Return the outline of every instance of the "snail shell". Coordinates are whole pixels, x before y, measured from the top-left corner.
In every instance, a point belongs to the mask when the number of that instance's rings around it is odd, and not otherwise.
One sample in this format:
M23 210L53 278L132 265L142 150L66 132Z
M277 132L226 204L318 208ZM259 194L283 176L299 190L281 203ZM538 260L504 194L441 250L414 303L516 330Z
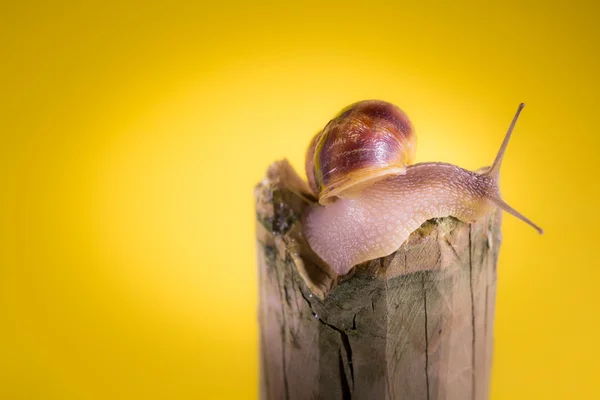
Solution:
M416 136L412 125L405 113L395 105L383 101L369 100L356 103L344 109L326 125L324 129L314 137L307 151L306 164L306 171L310 186L322 204L329 204L337 197L351 197L363 188L389 176L405 174L407 166L413 162L416 150Z

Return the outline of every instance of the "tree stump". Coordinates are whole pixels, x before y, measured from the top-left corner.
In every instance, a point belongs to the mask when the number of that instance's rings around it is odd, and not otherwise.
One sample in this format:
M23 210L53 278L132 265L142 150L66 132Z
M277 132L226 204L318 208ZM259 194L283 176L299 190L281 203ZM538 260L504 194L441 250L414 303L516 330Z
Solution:
M338 276L314 254L302 239L300 217L304 208L313 200L305 185L285 160L270 166L267 177L255 188L260 302L259 311L261 368L261 399L292 400L317 399L427 399L487 399L490 383L496 280L496 266L501 238L501 211L472 224L465 224L451 217L431 220L422 225L397 251L389 256L358 265L348 275Z

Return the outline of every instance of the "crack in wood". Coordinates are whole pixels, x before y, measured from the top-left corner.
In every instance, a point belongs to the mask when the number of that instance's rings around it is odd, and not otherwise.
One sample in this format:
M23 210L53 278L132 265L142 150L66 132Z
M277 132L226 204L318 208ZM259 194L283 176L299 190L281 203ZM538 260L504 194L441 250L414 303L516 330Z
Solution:
M422 284L423 298L424 312L425 350L425 370L426 386L427 400L430 400L430 393L429 370L429 350L428 327L427 304L427 298L425 284L425 277L427 273L424 270L422 273Z
M339 370L342 395L343 400L351 400L351 391L344 367L344 363L342 355L341 348L338 353L339 357Z
M447 237L444 237L444 239L445 243L449 246L453 253L456 259L461 263L462 263L462 261L458 253L455 248Z
M311 302L306 296L303 291L300 291L303 298L306 302L310 308L313 315L317 320L318 322L331 329L337 332L340 336L342 346L340 346L340 353L343 347L345 353L349 369L352 386L354 386L354 371L352 355L352 348L349 339L349 337L345 330L337 327L327 322L320 317L318 315L314 310ZM347 379L345 375L343 379ZM354 318L357 316L354 314Z
M472 366L471 370L472 380L472 392L471 396L473 400L475 399L476 389L476 356L475 351L476 339L475 312L475 308L473 286L473 276L472 253L473 250L472 245L472 225L469 225L469 282L470 286L471 306L471 314L472 336Z
M280 300L281 306L281 314L282 318L281 327L281 335L282 355L283 369L284 389L285 399L289 400L289 387L287 373L286 346L286 336L287 331L286 326L285 311L283 295L281 291L281 287L280 284L284 284L281 280L277 266L275 266L275 270L277 278L278 283Z
M489 299L488 294L489 290L489 286L487 282L487 277L486 275L485 297L484 318L484 333L483 337L487 339L488 331L488 303Z

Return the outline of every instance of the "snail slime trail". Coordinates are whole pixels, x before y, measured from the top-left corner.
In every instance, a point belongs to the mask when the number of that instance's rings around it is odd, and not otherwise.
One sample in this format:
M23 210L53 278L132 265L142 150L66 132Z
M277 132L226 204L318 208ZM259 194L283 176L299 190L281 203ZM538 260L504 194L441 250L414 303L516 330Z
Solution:
M302 217L305 237L311 248L340 275L347 274L354 265L391 254L399 248L413 232L429 219L452 216L464 222L470 223L500 208L524 221L542 233L540 228L501 199L498 183L501 164L515 125L524 104L520 104L492 166L480 172L469 171L454 165L438 162L430 162L411 165L415 155L416 136L412 125L405 113L394 105L383 101L369 100L356 103L344 109L313 138L307 151L306 169L309 185L320 203L308 206Z

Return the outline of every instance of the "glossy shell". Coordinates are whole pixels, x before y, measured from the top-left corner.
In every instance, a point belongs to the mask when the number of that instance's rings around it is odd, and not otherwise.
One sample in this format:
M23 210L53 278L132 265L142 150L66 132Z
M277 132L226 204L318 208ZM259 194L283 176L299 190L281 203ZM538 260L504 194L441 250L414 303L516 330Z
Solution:
M351 197L364 187L391 175L405 174L406 166L413 162L416 148L416 137L412 125L404 112L394 105L383 101L370 100L356 103L344 109L326 125L324 129L313 138L307 152L306 171L310 186L318 197L321 204L328 204L336 197Z

